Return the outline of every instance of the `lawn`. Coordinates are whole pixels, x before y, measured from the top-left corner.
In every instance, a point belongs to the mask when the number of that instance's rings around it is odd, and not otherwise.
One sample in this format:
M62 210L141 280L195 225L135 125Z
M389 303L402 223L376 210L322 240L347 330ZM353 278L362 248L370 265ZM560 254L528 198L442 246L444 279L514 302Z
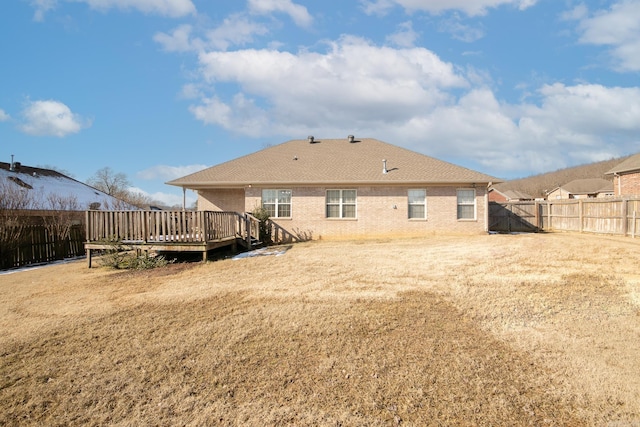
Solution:
M439 236L403 240L317 241L290 245L276 254L203 263L173 264L160 269L130 272L87 267L83 260L0 276L0 425L311 425L315 426L472 425L579 425L640 426L640 239L561 233L529 235Z

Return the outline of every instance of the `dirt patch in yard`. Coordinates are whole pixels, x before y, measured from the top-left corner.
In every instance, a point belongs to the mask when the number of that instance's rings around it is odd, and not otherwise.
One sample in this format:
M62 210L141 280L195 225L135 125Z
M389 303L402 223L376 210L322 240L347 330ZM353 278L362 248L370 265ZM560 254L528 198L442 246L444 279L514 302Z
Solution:
M0 338L0 425L134 424L178 425L640 425L640 274L640 241L578 234L533 235L452 237L358 242L309 242L295 245L283 255L172 266L162 270L125 273L98 268L88 270L83 262L0 276L0 327L4 332Z

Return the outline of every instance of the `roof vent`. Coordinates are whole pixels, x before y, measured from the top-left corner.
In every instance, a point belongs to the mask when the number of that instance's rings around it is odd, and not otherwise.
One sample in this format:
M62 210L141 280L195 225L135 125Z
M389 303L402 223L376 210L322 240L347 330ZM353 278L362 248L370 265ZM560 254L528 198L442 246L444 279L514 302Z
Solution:
M315 143L314 142L314 136L310 135L308 137L308 142L311 144Z
M388 172L387 165L387 160L385 159L383 159L383 169L382 173L385 174L389 173Z
M348 138L347 136L349 143L354 143L355 141L355 139L354 135L348 135Z

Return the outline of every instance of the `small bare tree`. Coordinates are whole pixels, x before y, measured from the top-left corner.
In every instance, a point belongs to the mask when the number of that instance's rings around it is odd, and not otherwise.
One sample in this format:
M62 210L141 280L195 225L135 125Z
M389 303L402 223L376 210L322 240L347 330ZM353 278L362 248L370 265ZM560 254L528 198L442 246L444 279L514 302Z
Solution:
M97 171L94 176L90 177L87 181L88 184L101 191L119 200L105 205L104 209L124 210L128 209L132 206L143 208L153 203L151 198L139 192L129 190L131 185L127 177L124 173L116 173L108 166Z
M104 168L100 169L91 177L87 181L88 184L101 191L116 198L121 198L128 190L130 183L127 177L124 173L115 173L109 166Z
M19 212L25 210L33 208L36 204L34 194L31 189L22 187L6 180L0 180L0 265L8 264L10 260L6 259L18 246L25 231L26 226L25 222L20 219Z
M64 240L69 238L71 228L81 208L75 196L62 196L55 194L51 194L47 196L44 207L49 212L43 216L43 221L45 226L51 235L55 236L59 240Z

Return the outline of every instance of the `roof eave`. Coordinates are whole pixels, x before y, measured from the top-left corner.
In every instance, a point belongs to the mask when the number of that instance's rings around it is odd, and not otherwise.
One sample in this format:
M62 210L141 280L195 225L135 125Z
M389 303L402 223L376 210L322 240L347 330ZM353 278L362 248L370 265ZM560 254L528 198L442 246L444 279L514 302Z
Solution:
M608 172L604 174L606 175L620 175L636 173L640 173L640 168L630 168L626 169L611 170Z
M337 185L356 186L363 186L367 185L374 186L432 186L436 185L447 186L457 185L482 186L487 186L492 183L501 182L484 179L482 180L458 180L428 181L410 180L412 181L328 181L306 182L276 181L240 181L198 182L193 182L183 183L175 181L166 182L166 184L195 190L199 189L220 188L242 188L254 186L264 187L271 186L289 186L293 187L306 186L333 186Z

